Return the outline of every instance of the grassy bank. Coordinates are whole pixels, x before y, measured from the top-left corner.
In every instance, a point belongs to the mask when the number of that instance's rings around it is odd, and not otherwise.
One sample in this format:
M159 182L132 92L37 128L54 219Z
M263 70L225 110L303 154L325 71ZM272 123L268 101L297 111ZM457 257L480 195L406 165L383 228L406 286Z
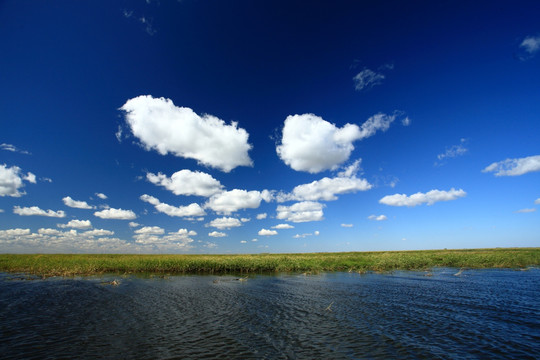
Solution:
M217 255L132 255L82 254L24 255L0 254L0 271L32 274L44 276L67 276L115 273L196 274L200 273L211 274L244 273L342 271L364 272L368 271L425 270L436 267L475 268L518 268L540 265L540 248L498 248L494 249L405 251L377 252L316 253L292 254Z

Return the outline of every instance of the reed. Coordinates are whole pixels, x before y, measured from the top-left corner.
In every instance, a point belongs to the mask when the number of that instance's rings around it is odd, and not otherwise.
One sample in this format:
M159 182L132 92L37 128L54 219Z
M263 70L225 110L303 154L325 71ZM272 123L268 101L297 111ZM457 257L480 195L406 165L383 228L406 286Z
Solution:
M110 273L133 274L137 273L160 274L250 274L255 273L340 271L361 272L376 271L381 272L397 270L427 270L436 267L473 268L521 268L540 265L540 248L498 248L492 249L442 250L368 252L316 253L282 254L214 255L137 255L107 254L0 254L0 271L4 272L32 274L42 276L64 276L87 275Z

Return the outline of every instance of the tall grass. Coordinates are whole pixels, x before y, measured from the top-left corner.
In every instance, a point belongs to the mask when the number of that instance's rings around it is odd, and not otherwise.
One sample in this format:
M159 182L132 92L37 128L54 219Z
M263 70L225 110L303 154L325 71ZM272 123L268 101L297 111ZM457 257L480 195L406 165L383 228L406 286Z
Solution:
M200 273L205 274L291 272L346 271L364 272L368 271L425 270L436 267L475 268L518 268L540 265L540 248L499 248L495 249L403 251L281 254L225 255L163 255L79 254L35 254L31 255L13 254L0 254L0 271L34 274L44 276L67 276L115 273L194 274Z

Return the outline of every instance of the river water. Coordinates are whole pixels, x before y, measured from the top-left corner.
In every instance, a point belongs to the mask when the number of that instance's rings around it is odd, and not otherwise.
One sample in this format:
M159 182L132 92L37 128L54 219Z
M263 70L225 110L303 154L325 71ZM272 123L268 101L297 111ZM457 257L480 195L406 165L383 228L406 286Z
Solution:
M388 274L327 273L312 275L290 274L252 276L245 279L232 276L182 276L158 277L112 276L68 279L54 278L43 280L0 273L0 358L5 359L386 359L540 359L540 268L525 271L503 270L466 270L460 273L455 269L442 268L430 272L396 272Z

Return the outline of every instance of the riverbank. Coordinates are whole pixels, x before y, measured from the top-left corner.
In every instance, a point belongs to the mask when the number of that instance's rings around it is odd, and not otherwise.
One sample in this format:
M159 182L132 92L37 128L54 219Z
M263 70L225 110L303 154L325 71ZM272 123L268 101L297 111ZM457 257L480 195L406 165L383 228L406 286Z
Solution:
M356 272L406 270L428 270L435 267L446 267L480 269L485 268L521 268L540 265L540 248L498 248L490 249L440 250L369 252L318 253L282 254L216 255L134 255L112 254L0 254L0 271L4 272L32 274L42 276L64 276L91 275L109 273L136 274L140 273L163 274L206 274L292 272L344 271Z

